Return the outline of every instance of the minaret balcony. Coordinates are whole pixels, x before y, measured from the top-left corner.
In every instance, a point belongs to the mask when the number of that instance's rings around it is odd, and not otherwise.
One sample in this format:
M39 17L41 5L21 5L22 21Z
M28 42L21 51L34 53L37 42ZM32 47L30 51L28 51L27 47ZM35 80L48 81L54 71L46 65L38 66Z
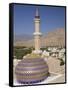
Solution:
M34 32L33 35L37 35L41 36L43 34L39 32Z
M40 18L34 18L34 20L35 22L40 21Z

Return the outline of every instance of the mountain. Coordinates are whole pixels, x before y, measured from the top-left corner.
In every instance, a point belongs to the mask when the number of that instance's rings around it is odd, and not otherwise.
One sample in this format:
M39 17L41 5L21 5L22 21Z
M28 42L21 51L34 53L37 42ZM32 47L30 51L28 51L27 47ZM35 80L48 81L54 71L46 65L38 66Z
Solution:
M47 46L63 46L61 47L65 46L65 31L62 27L61 29L59 29L49 32L45 35L42 36L41 41L41 46L44 46L42 47ZM34 40L32 35L23 34L21 35L15 35L14 40L14 46L29 46L27 47L31 46L34 46Z
M45 42L45 46L59 46L64 47L65 45L65 30L63 29L57 29L57 30L50 32L43 38L44 42Z
M23 34L19 35L15 35L14 38L14 46L33 46L31 44L33 40L33 36L31 35L26 34Z

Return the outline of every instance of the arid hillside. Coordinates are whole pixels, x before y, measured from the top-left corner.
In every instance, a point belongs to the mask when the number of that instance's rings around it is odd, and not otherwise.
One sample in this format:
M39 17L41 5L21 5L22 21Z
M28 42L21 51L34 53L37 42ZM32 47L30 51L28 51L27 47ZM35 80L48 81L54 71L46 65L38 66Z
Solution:
M65 45L65 30L63 29L57 29L57 30L50 32L46 35L47 36L42 37L42 41L43 43L44 42L44 45L43 44L42 42L42 45L44 46L45 45L46 46L59 46L64 47Z
M65 30L63 29L59 29L55 30L51 31L53 32L48 32L46 35L42 36L41 41L41 46L45 46L43 47L48 46L59 46L64 47L65 45ZM26 36L22 35L20 36L16 36L14 40L14 46L28 46L26 47L34 46L34 41L33 36L24 35Z

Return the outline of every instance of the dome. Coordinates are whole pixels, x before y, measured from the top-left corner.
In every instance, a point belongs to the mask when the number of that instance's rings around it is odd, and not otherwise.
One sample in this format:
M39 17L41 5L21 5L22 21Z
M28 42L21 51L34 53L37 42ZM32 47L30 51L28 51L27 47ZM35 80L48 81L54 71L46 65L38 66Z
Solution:
M22 60L16 65L15 70L16 80L17 78L18 83L25 84L37 83L42 81L48 77L49 73L48 65L47 64L44 60L43 58L26 58Z

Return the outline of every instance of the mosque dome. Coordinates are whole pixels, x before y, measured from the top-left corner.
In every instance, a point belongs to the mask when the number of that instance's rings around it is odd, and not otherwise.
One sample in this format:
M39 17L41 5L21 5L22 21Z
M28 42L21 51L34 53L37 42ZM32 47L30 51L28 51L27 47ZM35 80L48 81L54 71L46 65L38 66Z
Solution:
M47 63L45 62L43 58L26 58L22 60L16 65L15 69L15 73L16 77L18 83L25 84L31 84L40 82L46 79L49 75L49 71Z

